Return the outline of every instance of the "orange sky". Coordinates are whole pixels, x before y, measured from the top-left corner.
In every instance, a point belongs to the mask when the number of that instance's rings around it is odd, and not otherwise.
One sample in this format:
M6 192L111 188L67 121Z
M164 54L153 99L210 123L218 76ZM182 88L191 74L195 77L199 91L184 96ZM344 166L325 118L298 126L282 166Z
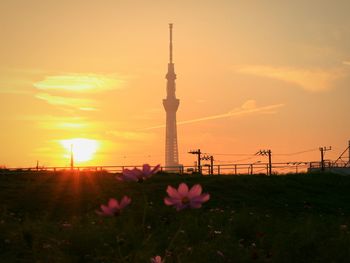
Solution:
M195 156L188 154L188 150L200 148L204 152L213 153L218 163L247 159L260 149L272 149L273 161L310 161L319 159L318 147L332 145L333 150L326 153L326 158L335 159L347 146L350 135L350 125L348 121L350 90L350 1L257 1L155 1L77 0L45 1L1 0L0 7L0 117L1 122L0 145L0 164L10 167L35 166L38 159L45 166L69 165L69 146L72 142L81 165L103 165L164 164L165 114L161 101L166 95L166 75L168 58L168 22L174 23L174 63L178 79L176 95L181 100L177 116L180 163L193 164ZM241 162L265 161L262 157ZM305 154L291 154L312 149Z

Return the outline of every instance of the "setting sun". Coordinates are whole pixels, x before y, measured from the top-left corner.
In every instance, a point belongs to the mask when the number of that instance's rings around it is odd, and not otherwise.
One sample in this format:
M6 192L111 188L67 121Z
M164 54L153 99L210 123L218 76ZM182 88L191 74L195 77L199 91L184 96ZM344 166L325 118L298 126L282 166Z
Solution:
M62 140L60 142L61 144L67 152L65 153L65 157L70 157L71 149L72 149L73 154L75 162L81 163L84 162L89 161L93 159L96 152L99 147L99 145L98 141L90 139L80 138L76 138L72 139Z

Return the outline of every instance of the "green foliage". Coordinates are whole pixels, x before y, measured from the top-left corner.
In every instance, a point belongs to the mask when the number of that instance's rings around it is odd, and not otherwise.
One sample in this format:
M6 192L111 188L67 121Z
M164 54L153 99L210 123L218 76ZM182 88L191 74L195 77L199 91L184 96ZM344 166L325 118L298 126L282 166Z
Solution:
M168 262L348 262L350 255L350 177L327 174L314 175L262 176L220 176L202 177L198 175L186 176L160 174L142 183L129 183L117 181L114 175L103 173L41 173L29 172L18 174L0 174L0 262L150 262L150 258L159 254ZM211 199L200 209L178 211L163 204L167 185L177 186L184 181L190 186L200 182L205 192L210 193ZM111 218L99 217L95 212L102 203L106 203L111 196L120 200L125 194L132 198L132 203L117 217Z

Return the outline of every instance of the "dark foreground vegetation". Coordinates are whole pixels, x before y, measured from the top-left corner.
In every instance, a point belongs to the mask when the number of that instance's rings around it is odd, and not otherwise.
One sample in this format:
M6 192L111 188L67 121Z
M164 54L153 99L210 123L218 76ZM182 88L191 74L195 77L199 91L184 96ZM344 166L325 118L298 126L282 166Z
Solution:
M66 173L28 173L0 174L0 262L150 262L150 258L159 255L168 262L328 262L350 262L350 177L329 174L274 176L214 176L210 177L167 175L157 175L143 183L129 183L117 181L114 175L107 174L87 173L74 174ZM210 193L211 199L200 209L178 211L163 204L167 185L177 186L181 182L185 182L190 186L200 182L204 191ZM118 217L108 218L98 216L95 211L111 197L119 199L125 195L131 196L132 202Z

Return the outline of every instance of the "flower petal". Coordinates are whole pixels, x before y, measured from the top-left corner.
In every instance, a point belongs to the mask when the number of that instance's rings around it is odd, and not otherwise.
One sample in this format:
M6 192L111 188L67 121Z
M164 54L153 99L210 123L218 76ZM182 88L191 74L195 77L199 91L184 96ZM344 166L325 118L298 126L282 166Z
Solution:
M188 195L188 191L189 191L187 184L183 183L181 183L178 188L178 192L182 198L183 197L184 197Z
M151 174L153 174L157 173L160 167L160 164L158 164L158 165L154 167L151 171Z
M101 212L98 214L105 216L113 216L113 211L108 207L104 205L101 205L100 208L101 208Z
M143 174L147 175L151 174L151 168L149 164L143 164L143 170L142 168Z
M163 262L160 256L156 256L152 258L151 259L151 263L163 263Z
M118 209L120 208L119 203L116 199L112 198L110 198L108 204L108 208L118 208Z
M129 196L124 196L121 201L120 204L120 209L123 209L124 208L131 203L131 198L127 197Z
M169 205L168 206L174 205L181 204L181 203L180 199L173 198L169 197L165 197L164 200L165 205Z
M195 185L190 189L188 194L188 198L191 199L196 196L198 196L202 193L202 189L201 185L197 184Z
M210 195L207 193L205 193L198 196L194 197L190 200L190 202L194 202L194 203L198 202L202 203L206 202L210 199Z
M135 167L133 170L131 170L132 173L137 176L143 175L143 171Z
M182 197L178 192L176 189L169 185L168 186L166 191L170 197L178 199L181 199Z

